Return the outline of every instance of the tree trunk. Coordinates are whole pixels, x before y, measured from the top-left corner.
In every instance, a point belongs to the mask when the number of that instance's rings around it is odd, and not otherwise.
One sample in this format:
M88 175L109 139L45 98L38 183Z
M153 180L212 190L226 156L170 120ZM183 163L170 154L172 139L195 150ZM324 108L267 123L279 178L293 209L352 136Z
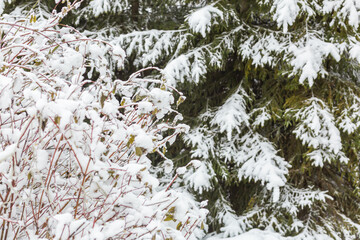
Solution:
M132 20L134 21L138 21L139 11L139 7L140 5L139 0L132 0L131 8L131 12Z

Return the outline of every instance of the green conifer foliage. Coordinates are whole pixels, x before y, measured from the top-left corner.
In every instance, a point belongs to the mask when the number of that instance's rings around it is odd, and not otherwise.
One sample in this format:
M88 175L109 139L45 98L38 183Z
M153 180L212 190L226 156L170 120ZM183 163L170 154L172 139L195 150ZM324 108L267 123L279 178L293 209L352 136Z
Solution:
M63 21L85 28L88 34L104 38L122 46L131 60L123 71L113 69L117 75L126 75L133 67L162 66L166 80L184 92L188 99L178 108L185 116L184 121L192 127L190 133L183 137L184 141L176 143L172 148L185 150L179 155L171 156L176 166L187 164L191 172L184 175L179 174L177 186L186 188L200 200L209 200L209 234L213 239L239 236L245 239L252 234L265 237L269 234L278 238L303 239L355 239L360 231L359 218L360 197L359 193L360 107L359 72L360 55L359 16L360 2L355 0L244 0L194 1L180 0L152 1L88 0L83 3L75 15Z

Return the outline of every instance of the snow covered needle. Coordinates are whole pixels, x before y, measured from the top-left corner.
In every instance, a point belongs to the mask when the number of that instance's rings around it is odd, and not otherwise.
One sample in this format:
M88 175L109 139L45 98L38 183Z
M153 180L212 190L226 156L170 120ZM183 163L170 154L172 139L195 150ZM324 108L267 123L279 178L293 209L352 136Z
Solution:
M48 19L38 19L34 17L14 20L12 16L4 15L0 21L1 32L0 51L0 239L7 239L163 239L190 239L202 236L201 226L206 213L194 200L168 186L160 186L158 180L150 172L152 165L146 154L161 150L180 133L187 130L187 126L174 123L181 115L173 110L174 100L173 89L160 80L138 79L140 71L132 75L128 81L114 80L108 66L112 64L122 65L125 53L121 48L102 41L89 39L70 27L60 27L59 20L77 5L76 1L68 4L60 13L55 13Z

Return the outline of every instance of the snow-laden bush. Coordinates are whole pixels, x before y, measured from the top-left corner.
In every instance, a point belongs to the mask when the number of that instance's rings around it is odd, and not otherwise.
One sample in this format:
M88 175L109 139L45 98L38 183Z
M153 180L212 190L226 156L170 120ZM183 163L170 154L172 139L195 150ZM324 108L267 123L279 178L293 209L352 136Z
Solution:
M102 41L89 39L70 27L60 26L59 22L76 4L68 2L68 6L59 13L54 12L50 18L40 20L34 15L21 19L4 14L0 21L0 179L0 239L191 239L201 237L205 212L187 193L172 189L170 184L162 186L152 171L152 163L148 156L152 152L162 155L167 143L171 144L181 132L187 131L186 125L176 123L182 116L172 108L176 103L175 97L179 98L178 103L183 101L182 94L168 86L165 80L138 78L145 69L132 75L127 81L113 80L109 65L114 64L121 68L125 54L121 48Z

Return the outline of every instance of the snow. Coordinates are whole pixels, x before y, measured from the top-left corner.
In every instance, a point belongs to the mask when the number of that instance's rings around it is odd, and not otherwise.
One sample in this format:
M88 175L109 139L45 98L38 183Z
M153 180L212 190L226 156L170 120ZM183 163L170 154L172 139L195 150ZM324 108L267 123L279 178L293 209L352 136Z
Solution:
M96 17L102 14L102 13L115 12L121 12L121 11L129 6L129 4L128 0L117 1L109 0L93 0L89 2L89 7L93 13Z
M118 104L116 99L106 99L108 100L104 102L103 111L104 114L116 116L118 112Z
M339 158L343 161L347 162L345 155L341 152L342 146L340 132L336 126L334 117L330 110L323 101L314 97L307 100L307 106L302 109L296 111L295 118L299 123L293 133L301 140L303 145L313 148L314 150L307 154L315 166L323 166L325 162L330 162L335 159Z
M267 121L271 119L271 116L268 109L265 108L267 107L260 107L262 108L257 108L253 110L250 114L251 115L256 115L254 122L251 124L255 127L263 127Z
M13 144L8 146L0 152L0 163L5 161L12 157L14 155L17 148L17 144Z
M273 145L258 133L248 133L242 137L241 142L243 143L239 150L236 153L235 163L239 165L238 176L239 179L246 178L253 179L256 181L260 181L267 186L268 190L273 190L273 201L275 202L279 201L280 196L279 191L279 187L285 186L287 173L290 166L283 158L277 155L277 152Z
M286 239L279 234L273 231L267 230L262 230L258 229L254 228L256 229L252 229L244 233L238 235L234 237L210 237L206 239L209 240L221 240L219 239L226 240L282 240Z
M186 172L186 168L184 167L181 167L177 168L176 172L177 174L182 175Z
M47 151L45 150L38 150L37 153L37 162L36 160L37 169L40 171L44 169L48 166L48 161L49 155Z
M194 166L193 167L192 171L189 171L183 176L185 183L192 187L193 189L201 194L205 191L210 189L211 187L211 180L215 174L212 168L208 167L207 164L201 161L197 161L198 164Z
M152 111L153 109L153 104L148 102L142 102L138 103L138 108L137 110L139 115L148 113Z
M293 53L295 57L291 60L291 64L295 70L300 70L300 76L299 81L302 85L306 81L308 81L309 86L312 87L314 83L314 81L318 76L318 74L325 75L326 73L322 65L323 59L329 55L333 57L335 61L339 61L340 59L339 49L335 45L310 36L310 38L304 46L299 47L294 44L290 46L289 50Z
M209 5L197 10L191 14L186 19L190 27L194 32L199 33L204 37L206 36L207 32L209 32L212 21L214 21L213 18L215 18L219 17L220 19L223 18L223 13L217 8L213 6Z
M164 161L164 165L165 167L164 172L168 174L168 173L172 173L170 172L174 169L173 168L174 165L172 161L167 159L167 160Z
M0 89L2 92L4 88L9 86L13 81L11 78L1 75L0 78Z
M1 1L0 4L0 14L2 14L4 10L5 6L5 1Z
M156 114L157 118L161 119L162 118L170 111L170 105L174 103L174 97L168 92L158 88L153 88L149 93L149 97L154 106L154 108L157 108L158 110Z
M351 25L356 29L359 25L359 14L360 2L356 0L344 0L343 3L342 7L340 11L340 15L347 18L350 25Z
M180 79L180 82L184 82L185 78L184 74L190 72L190 67L191 65L189 59L184 55L180 55L180 56L170 61L164 69L163 71L165 76L170 80L170 84L175 86L176 84L176 79Z
M212 125L218 125L220 128L220 132L225 132L226 130L228 140L231 141L233 130L235 130L239 133L243 126L249 126L249 116L246 111L246 100L250 98L240 86L239 89L230 97L226 101L219 109L216 113L214 117L211 122Z
M280 234L270 231L266 231L258 229L253 229L249 231L248 232L241 234L236 237L231 238L227 238L227 240L239 240L243 239L250 240L281 240L282 238Z
M294 22L298 14L300 9L298 5L298 0L276 0L273 5L272 9L276 9L273 18L277 22L279 27L281 26L282 27L284 32L288 32L288 26L291 26Z

